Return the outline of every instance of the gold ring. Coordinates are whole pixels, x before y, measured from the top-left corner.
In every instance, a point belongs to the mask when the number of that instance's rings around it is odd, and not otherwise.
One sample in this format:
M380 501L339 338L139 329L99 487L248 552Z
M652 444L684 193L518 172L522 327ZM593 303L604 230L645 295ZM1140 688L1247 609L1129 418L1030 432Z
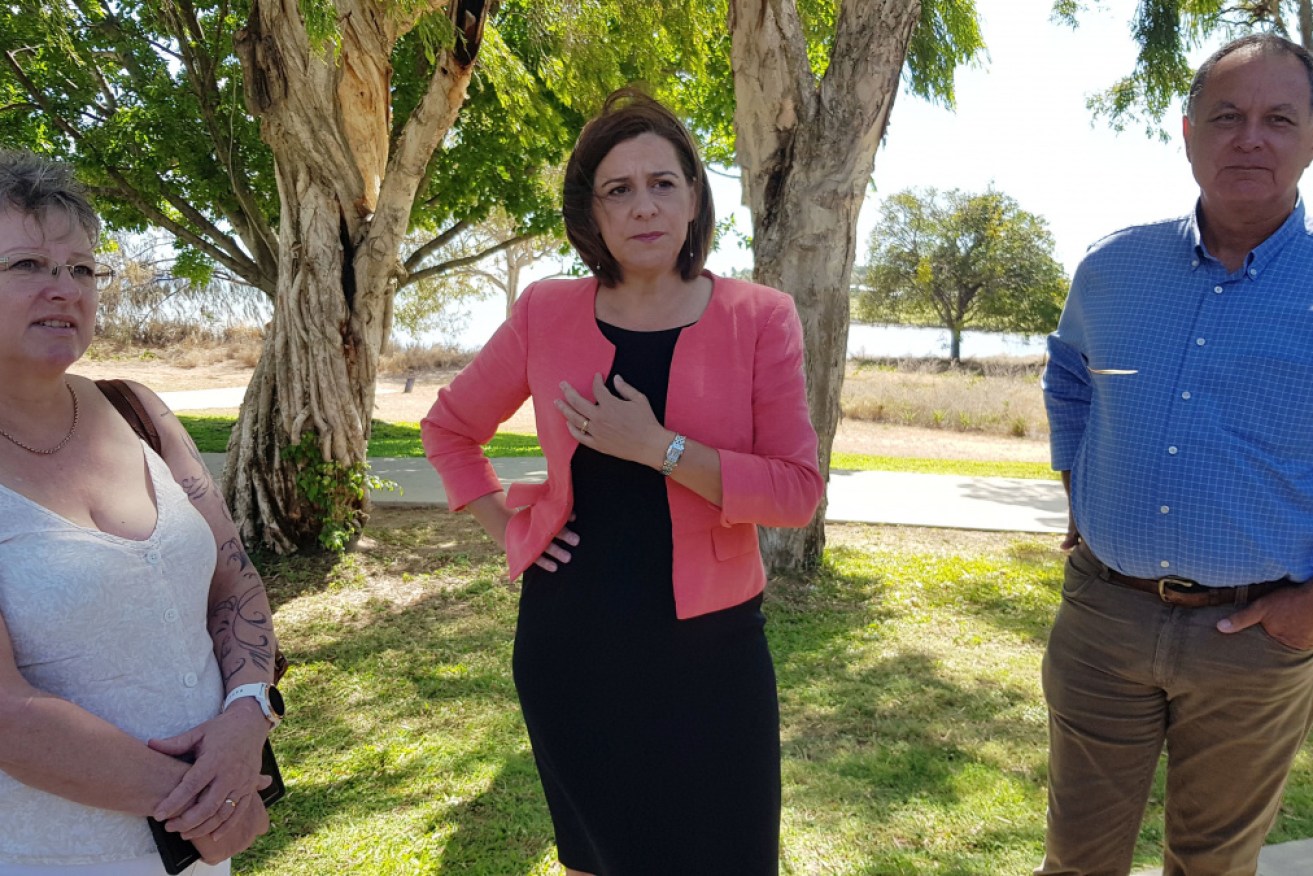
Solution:
M590 418L585 418L581 426L580 427L580 431L585 434L588 434L588 427L590 422Z
M233 809L237 808L237 804L234 800L230 798L226 798L224 802Z

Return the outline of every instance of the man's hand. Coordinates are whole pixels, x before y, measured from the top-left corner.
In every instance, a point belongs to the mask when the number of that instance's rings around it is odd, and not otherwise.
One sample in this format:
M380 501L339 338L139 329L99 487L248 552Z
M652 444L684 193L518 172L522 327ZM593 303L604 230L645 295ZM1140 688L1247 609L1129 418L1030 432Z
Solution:
M1063 540L1060 545L1060 549L1067 551L1074 549L1082 540L1076 525L1070 499L1071 491L1071 473L1069 469L1060 472L1061 477L1068 500L1068 522L1067 531Z
M1217 629L1223 633L1235 633L1260 623L1268 635L1287 646L1299 650L1313 650L1313 586L1307 584L1283 588L1268 594L1218 622Z
M270 726L252 698L242 698L225 712L184 733L165 739L152 739L148 744L152 749L176 757L191 755L195 761L177 787L157 806L153 816L187 839L214 832L231 818L229 799L239 801L269 784L270 779L260 775L262 748Z
M192 841L206 864L217 864L245 850L260 836L269 830L268 814L258 794L252 793L242 798L225 822L211 833L193 837Z

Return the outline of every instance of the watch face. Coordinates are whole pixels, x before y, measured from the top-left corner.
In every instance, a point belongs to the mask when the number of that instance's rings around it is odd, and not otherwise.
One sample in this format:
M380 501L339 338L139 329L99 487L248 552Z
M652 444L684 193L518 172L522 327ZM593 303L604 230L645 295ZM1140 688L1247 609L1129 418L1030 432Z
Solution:
M280 719L284 716L285 710L284 700L279 690L275 686L271 685L266 690L269 705L274 714Z

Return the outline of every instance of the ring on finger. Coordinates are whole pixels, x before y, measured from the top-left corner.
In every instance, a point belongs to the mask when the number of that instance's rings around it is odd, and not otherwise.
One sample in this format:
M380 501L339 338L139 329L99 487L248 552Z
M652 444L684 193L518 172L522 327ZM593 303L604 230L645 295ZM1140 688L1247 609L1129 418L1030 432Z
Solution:
M224 800L224 803L232 809L236 810L238 803L229 797Z
M588 434L588 427L590 422L590 418L584 418L583 422L579 428L582 433Z

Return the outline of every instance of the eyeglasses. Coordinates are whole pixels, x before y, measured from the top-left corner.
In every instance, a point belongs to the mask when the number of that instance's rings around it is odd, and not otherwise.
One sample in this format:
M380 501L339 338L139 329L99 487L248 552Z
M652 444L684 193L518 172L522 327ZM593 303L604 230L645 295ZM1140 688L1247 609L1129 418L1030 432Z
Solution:
M61 268L66 270L70 278L78 285L86 289L104 289L113 281L114 271L110 266L99 263L57 263L47 255L29 253L21 253L0 257L0 270L8 274L13 282L24 287L31 287L46 282L47 278L57 278Z

